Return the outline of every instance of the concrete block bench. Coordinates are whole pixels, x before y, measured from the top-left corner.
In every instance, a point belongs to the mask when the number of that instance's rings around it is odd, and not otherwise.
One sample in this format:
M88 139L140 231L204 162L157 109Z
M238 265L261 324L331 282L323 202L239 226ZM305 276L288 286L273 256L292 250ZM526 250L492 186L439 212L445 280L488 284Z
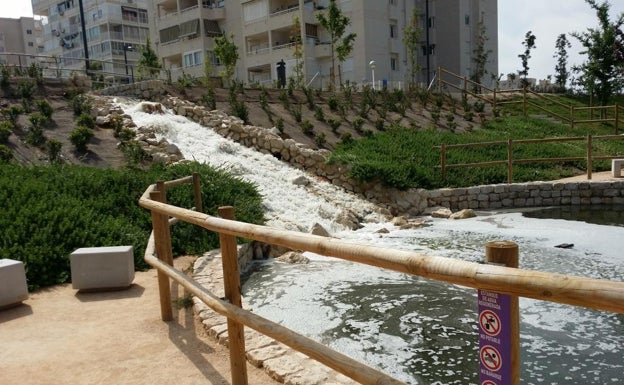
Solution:
M24 266L23 262L9 259L0 259L0 309L17 305L28 298L28 290Z
M613 159L612 162L612 173L613 177L618 177L618 178L622 176L621 173L622 169L624 166L624 159Z
M72 285L73 289L84 290L113 289L118 289L127 287L131 285L134 278L134 258L132 246L114 246L112 247L100 247L80 248L71 253L70 258Z

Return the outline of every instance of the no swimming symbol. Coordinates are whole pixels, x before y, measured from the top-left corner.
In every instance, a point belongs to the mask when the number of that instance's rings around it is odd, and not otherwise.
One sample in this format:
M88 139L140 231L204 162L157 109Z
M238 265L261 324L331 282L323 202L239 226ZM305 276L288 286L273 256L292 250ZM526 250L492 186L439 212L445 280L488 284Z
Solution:
M480 349L480 355L481 363L489 370L493 371L497 371L501 368L502 364L502 358L500 354L497 349L489 345L487 345Z

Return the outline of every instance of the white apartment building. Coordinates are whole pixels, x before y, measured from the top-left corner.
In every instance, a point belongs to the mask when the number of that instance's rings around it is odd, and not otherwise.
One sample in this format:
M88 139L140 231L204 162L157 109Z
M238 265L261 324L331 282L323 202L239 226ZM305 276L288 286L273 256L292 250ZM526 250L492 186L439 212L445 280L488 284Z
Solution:
M103 66L102 71L123 76L134 66L139 56L140 46L145 44L149 35L148 0L32 0L33 14L43 18L43 54L58 57L62 68L71 69L85 69L85 54L93 63L100 62ZM85 51L85 41L89 50Z
M34 61L31 55L35 55L39 52L40 39L42 32L42 25L40 21L30 17L22 17L18 19L6 18L0 18L0 63L21 66L27 66ZM27 54L25 55L14 55L12 54Z
M234 76L247 83L274 84L277 79L277 63L283 61L286 65L286 76L292 76L297 60L294 56L295 46L293 37L295 19L300 21L300 38L303 43L304 83L324 88L328 86L331 63L330 36L318 23L317 14L326 10L330 0L160 0L154 2L154 21L153 40L166 68L171 69L174 74L202 75L204 58L218 64L213 56L214 38L222 33L233 34L241 56ZM421 43L417 53L417 62L421 69L417 81L424 83L431 79L439 66L463 76L470 76L473 71L472 57L477 43L479 21L483 20L488 38L485 48L491 51L486 69L491 74L498 73L497 46L497 0L337 0L338 5L352 23L346 31L357 34L352 53L336 70L336 79L342 78L342 82L369 83L374 79L381 85L386 82L397 84L409 80L408 53L403 42L403 31L410 21L414 7L418 7L420 15L419 25L422 29ZM374 70L369 64L375 62Z

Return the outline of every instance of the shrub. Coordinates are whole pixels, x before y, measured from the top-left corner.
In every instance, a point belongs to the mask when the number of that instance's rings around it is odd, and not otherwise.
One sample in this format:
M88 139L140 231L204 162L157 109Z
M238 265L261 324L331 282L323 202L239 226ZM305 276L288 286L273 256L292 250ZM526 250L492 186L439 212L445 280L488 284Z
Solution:
M282 118L280 116L276 121L275 125L279 132L282 133L284 132L284 122Z
M343 132L340 137L340 143L343 144L347 144L353 142L353 139L351 133L347 132Z
M338 108L339 103L337 99L332 95L333 96L330 96L327 102L328 105L331 111L336 111Z
M95 120L93 116L89 113L83 112L84 113L80 114L76 120L76 125L79 126L84 126L94 130L95 127Z
M3 64L0 64L0 87L5 90L9 90L10 88L10 71L7 65Z
M2 114L4 118L8 120L12 125L13 127L17 127L17 122L20 115L24 112L22 106L18 105L11 105L11 106L7 108L2 110Z
M313 125L310 121L306 119L301 123L301 127L302 131L305 135L309 135L313 134Z
M464 115L464 119L467 121L473 121L474 115L475 114L471 111L465 111Z
M122 128L119 132L117 136L120 140L122 143L130 141L136 137L136 132L133 130L129 128Z
M474 111L477 113L483 113L485 109L485 103L481 101L478 100L474 102Z
M143 149L139 143L135 141L123 141L120 146L120 149L126 158L127 162L130 167L134 167L139 165L150 157ZM129 129L125 129L121 132L128 130Z
M303 90L306 97L307 105L309 110L311 111L315 109L314 94L314 93L313 89L304 87Z
M33 63L28 67L27 72L29 77L35 79L37 85L42 85L43 83L43 68L37 63Z
M321 107L320 106L316 106L315 109L315 114L314 114L316 119L321 122L325 122L325 118L324 113Z
M295 104L292 108L291 112L296 121L296 122L301 123L302 119L302 109L300 104Z
M22 98L22 99L31 100L33 97L35 89L35 85L33 82L29 81L20 81L17 86L17 88L18 96Z
M43 129L48 119L40 113L34 113L29 116L29 120L31 124L28 129L27 142L32 145L37 146L42 144L45 142L45 138L43 134Z
M110 123L114 131L114 137L119 137L120 133L123 128L123 116L119 114L113 114L110 119Z
M216 101L214 89L212 87L208 87L205 93L201 96L200 100L203 105L207 108L211 110L215 110L216 108Z
M61 161L61 154L62 144L59 140L51 139L46 142L46 149L50 163L60 163Z
M328 123L330 126L333 133L337 133L337 131L341 124L341 122L337 120L331 119L330 120L329 118Z
M0 144L6 144L12 132L13 127L11 123L6 121L2 121L4 122L0 122Z
M0 204L4 211L0 219L0 226L3 230L0 258L16 258L25 263L27 279L30 289L67 282L70 278L69 254L79 247L95 247L121 244L134 246L135 269L147 269L143 257L151 227L150 212L141 208L137 203L144 190L157 180L172 180L198 172L201 179L203 211L215 216L217 207L225 205L234 205L237 219L246 222L260 224L264 221L262 210L262 198L254 186L226 173L203 164L189 163L169 167L157 166L142 170L127 168L117 170L67 165L60 167L24 167L17 165L8 165L0 168ZM201 254L218 246L218 235L187 223L180 223L172 227L172 247L174 255ZM167 190L167 200L172 204L183 207L190 207L193 203L193 188L187 185Z
M359 118L355 118L351 123L356 132L361 133L363 124L364 124L364 120L363 119L358 117Z
M36 101L37 109L38 107L39 112L47 118L47 119L51 119L51 117L53 113L53 109L49 102L45 99L41 99Z
M77 126L71 133L69 138L71 142L75 147L77 151L82 152L86 152L88 148L88 143L94 135L93 130L87 127L83 126Z
M232 115L236 116L245 122L245 124L249 124L249 110L245 103L245 101L231 100L230 101L230 107L232 111Z
M71 104L73 111L75 116L79 116L85 113L91 113L92 106L90 99L86 95L82 94L76 94L71 100L70 104Z
M326 143L326 137L324 133L318 133L320 134L316 134L314 140L317 146L320 147L324 147L324 146Z
M0 164L9 163L13 157L13 153L11 149L5 145L4 144L0 144ZM10 256L5 257L8 258L12 256Z

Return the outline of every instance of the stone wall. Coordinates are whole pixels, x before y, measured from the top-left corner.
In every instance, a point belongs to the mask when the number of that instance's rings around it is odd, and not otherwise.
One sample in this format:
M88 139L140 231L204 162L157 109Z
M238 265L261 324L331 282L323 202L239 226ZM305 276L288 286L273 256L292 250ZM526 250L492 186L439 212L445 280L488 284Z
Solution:
M537 182L510 184L487 185L464 188L448 189L441 189L428 191L428 206L442 206L455 210L468 208L475 209L497 209L531 207L550 206L599 205L624 204L624 180L619 181L545 182Z
M165 88L162 80L149 80L128 84L122 84L113 86L98 90L93 91L93 94L105 96L123 96L135 98L152 101L159 101L165 93Z

